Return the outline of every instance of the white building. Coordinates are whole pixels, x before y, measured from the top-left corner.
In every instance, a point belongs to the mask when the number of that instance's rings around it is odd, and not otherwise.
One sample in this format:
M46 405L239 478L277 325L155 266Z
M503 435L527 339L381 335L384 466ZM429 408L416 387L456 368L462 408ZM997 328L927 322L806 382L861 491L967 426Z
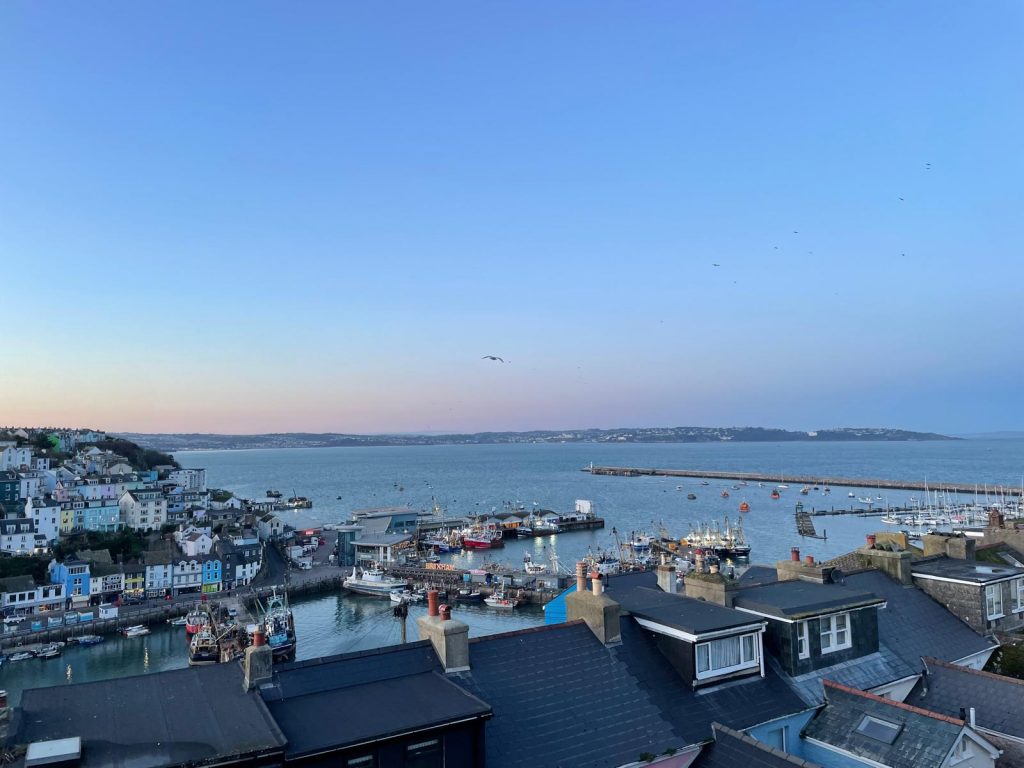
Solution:
M4 447L0 448L0 471L14 470L18 470L24 467L30 467L32 464L32 449L28 446L17 447L10 443L6 443Z
M47 610L59 610L64 605L64 584L56 584L36 585L31 576L18 576L0 579L0 603L4 616L28 615Z
M206 470L203 468L189 468L185 469L177 469L171 470L168 474L168 479L173 481L177 485L185 490L196 491L206 491Z
M32 518L27 517L0 519L0 551L14 555L27 555L45 552L48 547L48 541L38 536Z
M200 592L202 587L202 557L180 557L174 558L172 580L173 593L178 594L192 592Z
M122 519L126 527L142 531L158 530L166 523L167 502L160 490L139 489L126 491L119 499L119 503Z
M281 520L271 513L266 513L258 518L257 526L259 537L263 541L268 541L283 534L284 524Z
M179 543L184 554L190 557L193 557L210 554L213 546L213 540L208 532L196 530L194 530L180 537Z
M36 496L40 495L43 484L43 480L44 476L42 472L33 469L18 472L19 484L19 498L24 500Z
M60 528L61 504L51 499L30 497L26 499L25 516L32 519L36 533L42 535L49 543L58 538Z

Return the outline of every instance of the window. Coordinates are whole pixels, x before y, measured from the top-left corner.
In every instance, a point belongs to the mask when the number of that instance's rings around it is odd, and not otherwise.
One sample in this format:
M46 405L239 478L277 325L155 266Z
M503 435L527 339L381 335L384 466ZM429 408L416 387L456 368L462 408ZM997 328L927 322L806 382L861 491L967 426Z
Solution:
M756 667L759 663L757 647L756 633L739 636L727 637L696 645L697 669L697 679L703 679L747 668Z
M865 715L856 728L857 732L871 739L892 745L902 729L902 724L891 722Z
M377 768L376 754L370 754L357 757L349 758L346 763L347 768Z
M1002 607L1002 591L1001 584L988 585L985 590L986 602L986 614L988 619L993 619L1000 618L1004 615Z
M443 768L444 762L443 751L439 738L407 745L404 764L406 768Z
M798 638L798 659L806 659L810 657L809 638L809 629L807 621L800 621L797 626Z
M841 613L819 619L820 625L821 648L823 654L833 652L851 647L851 643L849 627L849 613Z
M1011 581L1011 594L1013 602L1013 612L1019 612L1024 611L1024 577Z

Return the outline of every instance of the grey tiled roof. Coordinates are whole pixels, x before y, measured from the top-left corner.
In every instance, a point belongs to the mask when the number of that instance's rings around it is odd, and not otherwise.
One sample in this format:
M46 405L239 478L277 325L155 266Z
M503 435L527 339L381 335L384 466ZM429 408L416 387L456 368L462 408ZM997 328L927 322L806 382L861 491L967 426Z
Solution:
M880 651L797 676L788 677L790 685L798 692L802 699L810 704L820 704L823 700L823 680L833 680L859 690L867 690L914 675L918 671L905 663L887 647L881 646ZM777 663L773 657L768 657L769 663L774 667Z
M871 695L831 684L826 686L827 704L804 729L805 737L812 738L862 758L893 768L940 768L964 728L963 723ZM856 730L866 715L899 725L900 730L891 744L860 733Z
M658 588L643 587L631 590L628 595L628 601L619 604L636 617L641 618L695 635L757 624L763 626L763 622L757 617L709 602L667 593Z
M487 768L617 766L637 760L642 752L661 753L667 748L684 746L681 740L628 667L618 661L615 653L602 645L584 623L575 622L474 639L470 645L470 671L448 676L493 708L494 718L487 724L486 759ZM701 738L707 737L709 723L706 719ZM661 674L666 676L667 663Z
M819 768L818 765L781 751L759 741L745 733L731 729L718 723L713 724L714 741L702 749L699 755L691 765L694 768L785 768Z
M978 727L1024 739L1024 681L950 664L934 659L926 659L927 677L920 680L906 700L910 704L953 717L958 717L960 708L966 709L975 708L975 722Z
M978 634L960 619L919 588L904 586L877 570L870 570L846 576L846 583L885 598L888 607L878 610L878 623L879 641L918 673L921 668L921 657L929 656L948 661L956 661L995 647L993 643Z

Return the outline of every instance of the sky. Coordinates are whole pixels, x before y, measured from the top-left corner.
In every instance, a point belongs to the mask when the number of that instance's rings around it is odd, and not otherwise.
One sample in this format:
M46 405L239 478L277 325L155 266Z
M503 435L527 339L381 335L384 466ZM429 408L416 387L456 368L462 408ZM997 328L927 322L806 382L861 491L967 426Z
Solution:
M7 0L0 11L0 424L90 426L111 431L256 433L269 431L414 432L693 425L786 427L887 426L953 433L1024 428L1022 173L1024 169L1024 6L1017 2L601 2L208 2L71 4Z

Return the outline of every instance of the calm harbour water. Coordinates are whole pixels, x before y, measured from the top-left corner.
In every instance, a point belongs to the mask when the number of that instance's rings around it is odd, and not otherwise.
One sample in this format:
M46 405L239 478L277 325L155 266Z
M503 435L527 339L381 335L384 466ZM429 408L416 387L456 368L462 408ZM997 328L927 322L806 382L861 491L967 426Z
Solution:
M352 509L403 505L429 510L437 503L452 517L500 509L506 500L566 513L577 499L591 499L608 527L510 543L504 549L450 557L458 565L475 567L491 559L514 565L529 551L535 561L546 560L553 550L567 567L589 550L613 548L612 531L650 530L661 523L674 535L684 536L692 523L738 517L738 504L745 499L752 508L743 520L754 562L770 563L788 556L791 545L824 560L861 544L865 533L885 527L875 518L851 516L816 518L818 532L827 531L828 540L802 539L796 535L792 512L798 499L807 507L849 506L848 489L859 495L880 495L891 504L905 504L911 493L833 487L831 495L800 496L794 485L777 502L769 499L770 485L733 490L729 482L712 480L707 487L692 479L592 476L579 470L587 464L759 472L780 476L800 474L958 482L1020 485L1024 466L1024 440L911 443L797 443L492 445L181 452L175 456L186 467L206 467L209 486L226 488L241 496L262 497L268 488L306 496L315 502L311 510L282 513L291 525L341 523ZM23 688L85 681L180 667L187 664L182 630L162 627L143 639L110 638L99 647L67 649L59 660L6 663L0 669L0 687L7 689L16 703ZM294 603L300 659L399 643L399 628L388 601L335 594ZM482 606L458 609L475 636L541 624L541 611L519 609L507 616ZM415 617L425 609L414 605L410 611L409 638L415 638ZM684 498L691 490L699 497L695 502ZM728 486L730 498L719 495Z

